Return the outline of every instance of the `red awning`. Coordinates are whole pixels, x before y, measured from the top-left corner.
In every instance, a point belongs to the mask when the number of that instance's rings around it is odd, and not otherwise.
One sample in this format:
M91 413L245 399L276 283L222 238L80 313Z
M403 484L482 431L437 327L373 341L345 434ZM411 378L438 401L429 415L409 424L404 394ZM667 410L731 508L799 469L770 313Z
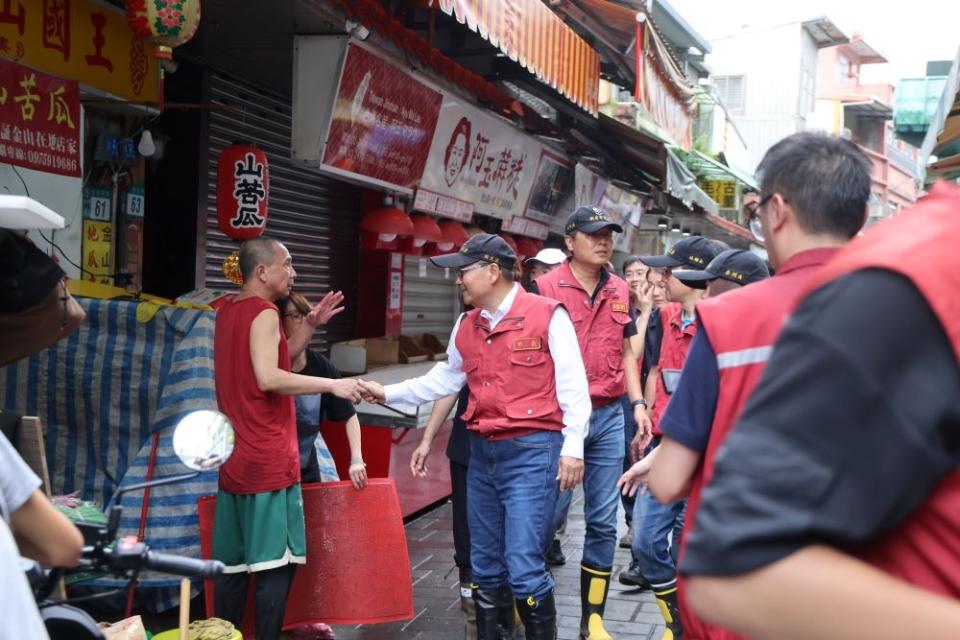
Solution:
M439 0L439 8L498 48L511 59L592 115L597 115L599 103L600 55L567 25L541 0Z

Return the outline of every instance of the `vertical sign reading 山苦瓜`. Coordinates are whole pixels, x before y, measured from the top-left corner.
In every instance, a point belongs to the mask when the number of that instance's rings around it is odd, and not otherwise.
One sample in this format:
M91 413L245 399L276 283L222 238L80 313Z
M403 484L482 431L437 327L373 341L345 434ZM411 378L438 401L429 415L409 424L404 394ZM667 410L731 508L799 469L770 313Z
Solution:
M158 102L158 66L149 47L133 33L122 10L93 0L0 0L0 56L15 60L19 63L97 88L128 100L139 102ZM169 12L166 19L179 19Z
M30 68L0 59L0 161L28 168L62 175L79 177L81 173L80 144L80 103L77 83L48 75Z

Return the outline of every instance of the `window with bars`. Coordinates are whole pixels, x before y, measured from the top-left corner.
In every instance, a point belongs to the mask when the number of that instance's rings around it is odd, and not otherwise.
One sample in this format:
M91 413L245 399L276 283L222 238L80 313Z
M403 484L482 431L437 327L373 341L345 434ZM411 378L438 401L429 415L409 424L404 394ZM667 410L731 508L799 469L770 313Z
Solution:
M743 114L745 110L745 75L729 75L727 76L714 76L713 80L717 95L732 114Z

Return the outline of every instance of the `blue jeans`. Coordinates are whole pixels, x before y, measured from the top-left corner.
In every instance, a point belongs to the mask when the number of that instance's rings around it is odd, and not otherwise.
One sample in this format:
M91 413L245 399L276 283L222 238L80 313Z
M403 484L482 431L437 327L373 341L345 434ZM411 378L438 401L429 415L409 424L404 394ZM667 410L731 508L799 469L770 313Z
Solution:
M638 560L643 576L655 589L670 587L677 579L677 561L685 515L686 499L663 505L658 502L650 492L636 495L633 517L634 532L632 550L634 559Z
M607 570L612 567L617 539L617 508L619 491L615 485L622 472L624 450L623 439L623 411L619 401L592 410L587 437L584 443L584 515L586 523L583 556L583 563L595 569ZM572 491L562 493L554 513L553 532L564 522L572 497Z
M475 435L471 436L471 455L467 475L467 500L473 581L481 588L492 589L509 584L515 598L533 597L539 601L553 590L554 582L545 565L542 541L549 535L558 492L557 476L559 453L564 439L559 431L542 431L512 439L493 441Z

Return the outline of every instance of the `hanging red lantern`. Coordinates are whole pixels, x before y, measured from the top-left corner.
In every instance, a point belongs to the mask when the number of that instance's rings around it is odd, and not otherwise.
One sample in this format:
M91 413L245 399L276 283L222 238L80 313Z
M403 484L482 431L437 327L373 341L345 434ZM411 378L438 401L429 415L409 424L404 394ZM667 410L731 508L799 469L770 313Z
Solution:
M200 0L126 0L126 12L128 22L135 35L154 47L154 56L159 59L172 59L172 48L186 43L193 37L199 26L201 14Z
M268 198L269 192L268 161L265 153L255 146L235 144L226 148L221 152L218 163L217 198L217 205L219 228L228 236L235 239L245 239L257 237L264 233L268 216Z

